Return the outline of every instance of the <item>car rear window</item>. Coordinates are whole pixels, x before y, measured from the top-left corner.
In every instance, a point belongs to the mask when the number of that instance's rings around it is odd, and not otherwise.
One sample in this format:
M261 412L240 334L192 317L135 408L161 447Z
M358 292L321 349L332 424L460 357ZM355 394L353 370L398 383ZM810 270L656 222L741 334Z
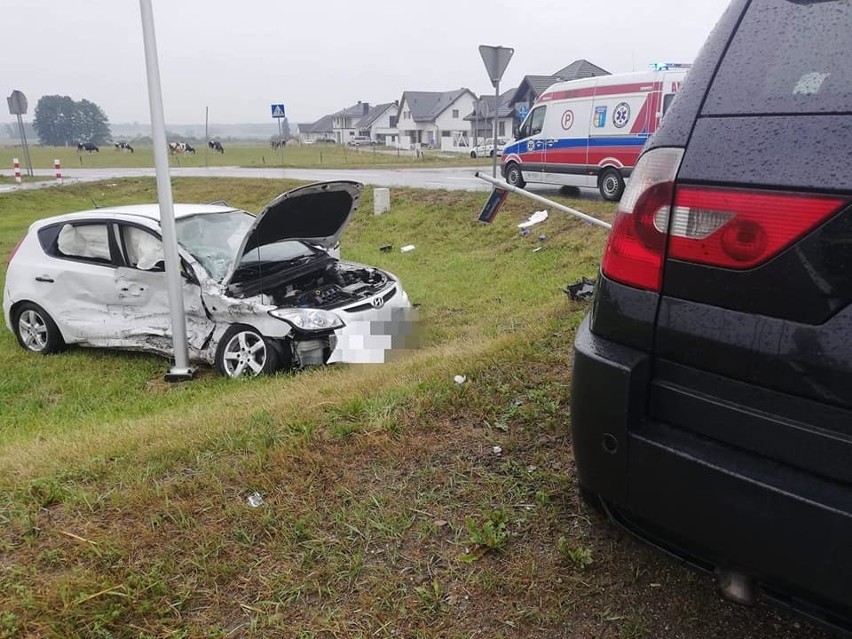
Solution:
M753 0L750 5L727 51L713 82L703 111L704 115L740 115L826 113L849 112L852 101L852 57L848 54L852 40L852 3L847 0Z

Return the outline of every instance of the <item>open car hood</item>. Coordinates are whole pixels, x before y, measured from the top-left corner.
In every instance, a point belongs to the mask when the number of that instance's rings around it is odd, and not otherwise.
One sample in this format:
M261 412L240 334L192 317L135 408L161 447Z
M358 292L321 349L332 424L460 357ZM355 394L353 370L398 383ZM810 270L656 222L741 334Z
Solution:
M288 191L278 196L261 211L241 242L230 268L223 281L227 286L246 253L263 246L287 240L299 240L328 249L335 246L352 216L356 212L363 185L357 182L340 180L316 183Z

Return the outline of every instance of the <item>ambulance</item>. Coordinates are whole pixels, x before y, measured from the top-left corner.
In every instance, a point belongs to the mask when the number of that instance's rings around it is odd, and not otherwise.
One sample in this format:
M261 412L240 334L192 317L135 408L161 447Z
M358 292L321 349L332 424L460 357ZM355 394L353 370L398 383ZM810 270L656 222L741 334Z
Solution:
M652 71L601 76L558 83L551 86L536 102L521 125L516 140L504 149L501 164L503 177L509 184L522 188L528 183L541 183L565 186L598 188L603 198L610 201L619 200L645 141L653 134L685 78L690 65L676 64L652 65Z

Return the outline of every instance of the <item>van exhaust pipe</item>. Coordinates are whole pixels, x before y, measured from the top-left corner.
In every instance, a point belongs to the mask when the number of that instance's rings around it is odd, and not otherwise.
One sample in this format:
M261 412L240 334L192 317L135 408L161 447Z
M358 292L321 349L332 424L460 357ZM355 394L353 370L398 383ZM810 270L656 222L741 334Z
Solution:
M718 587L723 596L732 601L743 605L750 606L754 604L756 597L756 586L753 578L743 573L737 571L717 569L716 574Z

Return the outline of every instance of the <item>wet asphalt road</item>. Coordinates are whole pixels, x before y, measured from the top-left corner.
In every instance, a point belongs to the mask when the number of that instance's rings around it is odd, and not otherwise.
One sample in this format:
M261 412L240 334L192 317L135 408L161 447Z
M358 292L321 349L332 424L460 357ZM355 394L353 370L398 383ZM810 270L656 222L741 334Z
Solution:
M476 191L491 191L491 185L475 177L476 169L464 168L344 169L329 169L212 167L206 168L173 167L169 169L172 177L208 177L286 179L306 181L351 180L374 186ZM63 177L65 184L137 177L153 177L156 171L153 167L130 168L63 169ZM21 190L44 188L55 184L53 170L34 170L35 176L44 180L28 182L20 186L12 185L0 185L0 193ZM558 189L552 186L536 185L529 189L543 195L558 193ZM595 197L596 190L583 190L583 196ZM490 167L482 167L482 172L490 176Z

